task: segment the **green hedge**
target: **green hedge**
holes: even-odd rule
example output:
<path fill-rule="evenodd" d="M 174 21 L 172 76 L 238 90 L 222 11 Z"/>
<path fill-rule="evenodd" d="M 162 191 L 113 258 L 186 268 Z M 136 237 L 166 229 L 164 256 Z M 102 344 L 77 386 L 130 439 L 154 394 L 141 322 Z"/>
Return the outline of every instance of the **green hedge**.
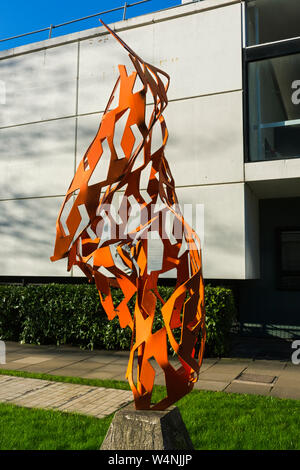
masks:
<path fill-rule="evenodd" d="M 0 286 L 0 339 L 32 344 L 68 344 L 77 345 L 83 348 L 92 348 L 123 350 L 130 349 L 131 339 L 131 330 L 120 328 L 117 318 L 109 322 L 101 306 L 97 290 L 94 285 L 72 285 L 48 284 L 46 285 L 32 285 L 24 286 L 4 285 Z M 228 352 L 230 331 L 236 312 L 231 289 L 220 287 L 212 287 L 208 285 L 205 289 L 207 338 L 205 352 L 205 356 L 222 356 Z M 154 325 L 154 331 L 162 326 L 162 318 L 160 312 L 160 302 L 158 302 Z M 173 291 L 173 287 L 159 286 L 159 293 L 166 300 Z M 122 292 L 118 289 L 113 289 L 113 298 L 115 307 L 122 299 Z M 134 305 L 134 298 L 128 306 L 132 309 Z"/>

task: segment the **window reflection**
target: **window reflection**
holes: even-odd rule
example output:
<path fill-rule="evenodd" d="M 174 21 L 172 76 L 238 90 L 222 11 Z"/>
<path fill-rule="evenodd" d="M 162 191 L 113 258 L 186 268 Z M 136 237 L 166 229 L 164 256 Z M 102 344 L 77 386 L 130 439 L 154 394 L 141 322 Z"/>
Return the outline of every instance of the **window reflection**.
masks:
<path fill-rule="evenodd" d="M 277 159 L 300 157 L 300 54 L 294 54 L 286 56 L 248 63 L 249 97 L 249 131 L 250 161 Z"/>
<path fill-rule="evenodd" d="M 247 44 L 248 46 L 283 40 L 300 36 L 300 23 L 299 19 L 300 15 L 300 0 L 248 0 L 246 4 L 247 12 Z"/>

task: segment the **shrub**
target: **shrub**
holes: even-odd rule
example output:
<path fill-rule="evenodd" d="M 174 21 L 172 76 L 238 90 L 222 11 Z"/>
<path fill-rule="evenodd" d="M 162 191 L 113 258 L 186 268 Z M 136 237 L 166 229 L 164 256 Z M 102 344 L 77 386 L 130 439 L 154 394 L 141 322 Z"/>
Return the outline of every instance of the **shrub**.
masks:
<path fill-rule="evenodd" d="M 233 323 L 236 318 L 236 310 L 233 293 L 230 289 L 222 287 L 213 287 L 208 284 L 205 288 L 206 320 L 206 334 L 207 334 L 205 350 L 206 350 L 206 355 L 213 356 L 224 356 L 230 350 L 230 331 Z"/>
<path fill-rule="evenodd" d="M 22 320 L 24 316 L 24 299 L 26 291 L 23 287 L 18 286 L 18 287 L 12 285 L 10 286 L 0 286 L 0 338 L 3 340 L 13 340 L 18 341 L 21 333 L 22 325 Z"/>
<path fill-rule="evenodd" d="M 94 285 L 80 285 L 49 284 L 45 285 L 13 286 L 0 286 L 0 338 L 4 340 L 19 341 L 24 343 L 43 344 L 71 344 L 90 349 L 96 348 L 112 350 L 130 350 L 131 338 L 131 331 L 129 327 L 122 329 L 119 325 L 117 317 L 111 321 L 108 320 L 100 302 L 97 290 Z M 235 309 L 232 290 L 221 287 L 212 287 L 208 285 L 205 289 L 206 301 L 206 321 L 207 337 L 205 355 L 218 356 L 224 355 L 228 350 L 230 329 L 235 316 Z M 160 310 L 161 304 L 158 300 L 153 328 L 154 332 L 164 325 Z M 160 286 L 158 290 L 163 299 L 167 300 L 173 292 L 173 287 Z M 118 289 L 112 289 L 113 302 L 116 307 L 122 299 L 122 292 Z M 129 307 L 132 311 L 134 307 L 134 297 L 129 303 Z M 180 331 L 175 334 L 178 341 Z"/>

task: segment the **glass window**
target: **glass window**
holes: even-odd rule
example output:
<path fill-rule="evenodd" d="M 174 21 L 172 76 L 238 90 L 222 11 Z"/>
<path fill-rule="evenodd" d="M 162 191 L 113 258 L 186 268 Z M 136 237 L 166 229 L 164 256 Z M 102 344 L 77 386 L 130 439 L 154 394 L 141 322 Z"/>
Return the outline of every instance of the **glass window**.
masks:
<path fill-rule="evenodd" d="M 300 0 L 248 0 L 246 4 L 247 22 L 247 44 L 248 46 L 283 40 L 300 36 L 300 23 L 299 19 L 300 15 Z"/>
<path fill-rule="evenodd" d="M 252 62 L 248 63 L 249 134 L 249 160 L 254 161 L 300 157 L 300 54 L 294 54 L 286 56 Z"/>
<path fill-rule="evenodd" d="M 300 229 L 292 229 L 290 230 L 279 230 L 280 240 L 280 287 L 284 289 L 300 289 Z"/>

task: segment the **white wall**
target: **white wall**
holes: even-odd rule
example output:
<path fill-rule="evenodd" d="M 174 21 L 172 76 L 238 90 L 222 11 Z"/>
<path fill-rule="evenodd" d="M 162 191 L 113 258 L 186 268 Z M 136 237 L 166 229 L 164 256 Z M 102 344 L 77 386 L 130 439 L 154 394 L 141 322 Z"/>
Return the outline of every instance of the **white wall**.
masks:
<path fill-rule="evenodd" d="M 210 10 L 193 15 L 171 18 L 167 21 L 143 25 L 137 28 L 122 31 L 121 36 L 144 60 L 162 69 L 170 75 L 171 81 L 168 96 L 169 100 L 187 98 L 233 90 L 242 89 L 241 46 L 241 28 L 240 5 L 235 4 L 227 7 Z M 128 70 L 133 69 L 131 62 L 126 53 L 112 36 L 103 36 L 81 41 L 80 46 L 79 89 L 79 114 L 103 111 L 105 107 L 118 73 L 117 64 L 123 64 L 128 65 Z"/>
<path fill-rule="evenodd" d="M 43 121 L 76 114 L 76 105 L 77 52 L 78 46 L 75 42 L 53 48 L 49 48 L 0 60 L 1 79 L 6 85 L 6 104 L 0 107 L 0 126 L 5 127 L 25 123 Z"/>
<path fill-rule="evenodd" d="M 63 276 L 67 275 L 66 268 L 66 260 L 61 260 L 55 263 L 51 263 L 49 258 L 53 253 L 53 242 L 55 239 L 55 223 L 58 211 L 63 199 L 58 197 L 51 198 L 38 198 L 16 199 L 4 201 L 0 201 L 0 253 L 1 275 L 14 276 Z"/>
<path fill-rule="evenodd" d="M 75 118 L 70 118 L 4 128 L 0 129 L 0 199 L 10 199 L 30 197 L 53 196 L 64 194 L 68 188 L 70 180 L 74 174 L 75 136 Z"/>
<path fill-rule="evenodd" d="M 76 167 L 98 129 L 100 119 L 118 73 L 117 65 L 130 63 L 127 54 L 115 40 L 101 27 L 0 53 L 0 75 L 6 86 L 6 103 L 0 105 L 0 275 L 68 275 L 65 261 L 54 263 L 49 262 L 55 238 L 55 222 L 62 199 L 70 183 Z M 169 105 L 165 113 L 170 137 L 165 151 L 176 183 L 178 195 L 181 203 L 204 204 L 204 239 L 203 256 L 205 277 L 243 279 L 246 275 L 245 261 L 246 251 L 245 220 L 245 194 L 243 156 L 241 35 L 241 6 L 238 0 L 229 2 L 206 0 L 114 24 L 123 39 L 146 60 L 170 74 Z"/>
<path fill-rule="evenodd" d="M 245 251 L 246 249 L 245 258 L 245 279 L 258 279 L 260 276 L 260 257 L 259 234 L 259 202 L 256 195 L 246 183 L 245 186 Z"/>

